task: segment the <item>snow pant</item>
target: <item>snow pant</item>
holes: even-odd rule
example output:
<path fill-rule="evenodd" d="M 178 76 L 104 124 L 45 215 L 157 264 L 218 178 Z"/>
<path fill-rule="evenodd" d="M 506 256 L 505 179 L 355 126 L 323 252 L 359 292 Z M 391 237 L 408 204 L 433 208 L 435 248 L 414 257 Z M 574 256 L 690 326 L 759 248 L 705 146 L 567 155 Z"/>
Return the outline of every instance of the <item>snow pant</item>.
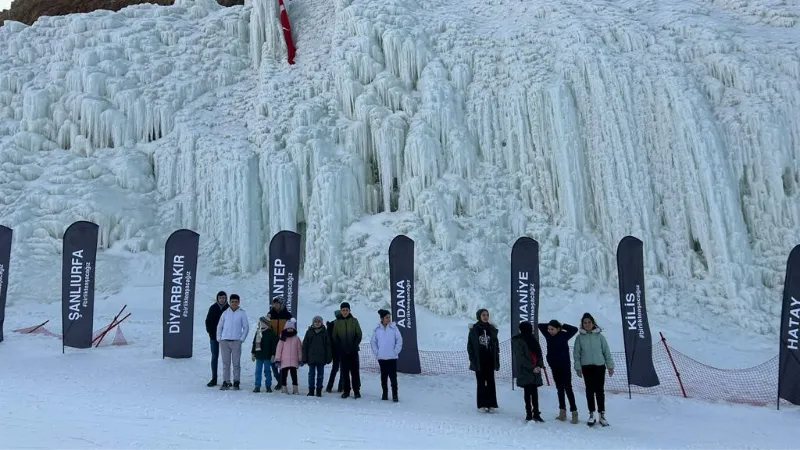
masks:
<path fill-rule="evenodd" d="M 336 351 L 333 352 L 332 366 L 329 378 L 327 385 L 327 390 L 332 392 L 334 382 L 335 382 L 337 374 L 340 369 L 340 357 Z M 340 376 L 338 386 L 338 390 L 341 391 L 343 390 L 343 381 Z"/>
<path fill-rule="evenodd" d="M 561 367 L 555 366 L 551 366 L 551 372 L 556 386 L 559 405 L 559 410 L 566 410 L 565 395 L 568 402 L 569 400 L 570 412 L 577 411 L 577 407 L 575 397 L 572 386 L 571 372 L 572 370 L 570 366 L 565 366 Z"/>
<path fill-rule="evenodd" d="M 600 414 L 605 412 L 605 403 L 604 386 L 606 365 L 585 365 L 581 367 L 586 389 L 586 395 L 589 412 L 595 412 L 595 399 L 597 403 L 597 410 Z"/>
<path fill-rule="evenodd" d="M 496 389 L 494 367 L 492 366 L 488 369 L 480 370 L 475 372 L 477 384 L 477 406 L 479 409 L 484 408 L 498 408 L 496 393 Z"/>
<path fill-rule="evenodd" d="M 223 340 L 219 343 L 223 364 L 223 382 L 231 382 L 231 366 L 233 366 L 233 381 L 238 382 L 240 378 L 241 367 L 240 363 L 241 357 L 241 350 L 242 342 L 238 340 Z"/>
<path fill-rule="evenodd" d="M 348 393 L 352 390 L 356 392 L 360 392 L 361 383 L 360 378 L 360 367 L 359 352 L 354 352 L 350 354 L 343 354 L 340 356 L 341 376 L 343 383 L 343 391 Z"/>
<path fill-rule="evenodd" d="M 523 389 L 525 404 L 526 411 L 526 415 L 536 414 L 540 413 L 539 407 L 538 394 L 538 388 L 534 383 L 529 385 L 525 385 Z"/>
<path fill-rule="evenodd" d="M 321 390 L 323 385 L 325 364 L 309 364 L 308 377 L 308 386 L 310 391 L 316 388 Z"/>
<path fill-rule="evenodd" d="M 279 364 L 276 362 L 271 362 L 270 366 L 272 371 L 273 376 L 277 381 L 276 389 L 279 389 L 282 385 L 280 373 Z"/>
<path fill-rule="evenodd" d="M 292 386 L 298 386 L 298 382 L 297 367 L 287 367 L 285 368 L 281 368 L 280 373 L 281 379 L 280 377 L 282 387 L 287 386 L 288 375 L 291 374 L 292 382 Z"/>
<path fill-rule="evenodd" d="M 391 381 L 391 384 L 393 397 L 397 396 L 398 389 L 397 382 L 397 359 L 384 359 L 378 361 L 380 367 L 380 371 L 382 392 L 384 396 L 388 395 L 388 381 Z"/>
<path fill-rule="evenodd" d="M 212 379 L 217 381 L 218 375 L 218 370 L 219 350 L 220 350 L 219 346 L 219 342 L 214 339 L 210 339 L 211 361 Z"/>
<path fill-rule="evenodd" d="M 272 362 L 268 359 L 256 359 L 255 364 L 255 388 L 261 388 L 261 383 L 262 371 L 265 379 L 264 386 L 267 387 L 271 387 L 272 381 L 272 374 L 270 368 Z"/>

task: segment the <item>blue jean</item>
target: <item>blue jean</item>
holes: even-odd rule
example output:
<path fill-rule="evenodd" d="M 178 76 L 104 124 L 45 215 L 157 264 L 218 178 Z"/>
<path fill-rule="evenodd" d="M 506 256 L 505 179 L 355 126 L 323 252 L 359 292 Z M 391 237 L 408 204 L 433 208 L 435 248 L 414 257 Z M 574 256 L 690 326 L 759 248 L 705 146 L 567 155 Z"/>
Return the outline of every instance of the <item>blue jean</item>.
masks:
<path fill-rule="evenodd" d="M 309 364 L 308 377 L 308 382 L 309 390 L 311 390 L 315 387 L 321 390 L 323 385 L 324 377 L 324 372 L 325 364 Z"/>
<path fill-rule="evenodd" d="M 215 381 L 217 379 L 218 369 L 219 347 L 219 342 L 215 340 L 210 340 L 211 360 L 212 377 Z"/>
<path fill-rule="evenodd" d="M 271 361 L 269 360 L 256 359 L 255 363 L 255 387 L 260 389 L 261 383 L 261 377 L 263 372 L 265 380 L 264 387 L 271 387 L 272 381 L 272 375 L 270 371 Z"/>

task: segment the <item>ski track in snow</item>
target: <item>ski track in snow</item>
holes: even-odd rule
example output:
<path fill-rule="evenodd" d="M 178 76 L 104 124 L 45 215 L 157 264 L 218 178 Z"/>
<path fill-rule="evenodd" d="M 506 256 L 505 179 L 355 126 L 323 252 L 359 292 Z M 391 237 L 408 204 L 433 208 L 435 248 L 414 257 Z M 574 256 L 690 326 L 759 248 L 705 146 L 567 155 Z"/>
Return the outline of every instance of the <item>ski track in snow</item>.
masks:
<path fill-rule="evenodd" d="M 732 322 L 748 329 L 731 345 L 741 353 L 727 365 L 741 366 L 771 358 L 786 254 L 800 230 L 800 89 L 799 12 L 795 5 L 771 2 L 585 2 L 306 0 L 287 3 L 298 48 L 297 65 L 287 66 L 275 1 L 255 0 L 242 7 L 220 8 L 211 0 L 179 0 L 173 7 L 134 6 L 121 11 L 43 18 L 32 27 L 10 22 L 0 30 L 0 216 L 15 230 L 8 310 L 23 315 L 27 302 L 58 299 L 61 235 L 72 220 L 91 219 L 102 227 L 96 286 L 100 302 L 136 285 L 154 286 L 161 278 L 159 258 L 167 235 L 180 226 L 201 232 L 201 268 L 209 296 L 218 289 L 212 280 L 233 280 L 265 309 L 263 268 L 268 239 L 280 229 L 295 229 L 304 235 L 304 303 L 332 305 L 356 298 L 367 312 L 387 304 L 388 246 L 393 235 L 404 232 L 417 241 L 417 306 L 436 315 L 470 318 L 478 307 L 489 307 L 498 323 L 507 323 L 509 245 L 525 233 L 541 242 L 542 312 L 573 323 L 584 310 L 599 311 L 606 324 L 618 323 L 614 250 L 619 239 L 630 232 L 645 240 L 648 306 L 654 336 L 663 326 L 671 343 L 698 358 L 727 341 L 718 331 Z M 431 321 L 432 329 L 420 331 L 445 342 L 453 333 L 436 329 L 442 322 Z"/>

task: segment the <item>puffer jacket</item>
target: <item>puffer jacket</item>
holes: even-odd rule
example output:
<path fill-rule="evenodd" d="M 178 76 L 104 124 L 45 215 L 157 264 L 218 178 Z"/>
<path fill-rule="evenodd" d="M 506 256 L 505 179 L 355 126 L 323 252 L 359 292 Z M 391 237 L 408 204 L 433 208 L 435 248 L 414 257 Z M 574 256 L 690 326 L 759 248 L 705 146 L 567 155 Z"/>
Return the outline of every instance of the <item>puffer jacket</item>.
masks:
<path fill-rule="evenodd" d="M 384 360 L 397 359 L 402 350 L 403 340 L 400 332 L 395 322 L 391 322 L 385 326 L 380 323 L 373 331 L 370 341 L 371 347 L 374 354 L 378 360 Z"/>
<path fill-rule="evenodd" d="M 602 334 L 602 329 L 596 326 L 591 332 L 586 332 L 582 327 L 575 341 L 573 349 L 574 369 L 581 370 L 582 366 L 591 365 L 596 365 L 600 366 L 605 365 L 607 369 L 614 369 L 614 361 L 607 342 L 605 338 Z"/>

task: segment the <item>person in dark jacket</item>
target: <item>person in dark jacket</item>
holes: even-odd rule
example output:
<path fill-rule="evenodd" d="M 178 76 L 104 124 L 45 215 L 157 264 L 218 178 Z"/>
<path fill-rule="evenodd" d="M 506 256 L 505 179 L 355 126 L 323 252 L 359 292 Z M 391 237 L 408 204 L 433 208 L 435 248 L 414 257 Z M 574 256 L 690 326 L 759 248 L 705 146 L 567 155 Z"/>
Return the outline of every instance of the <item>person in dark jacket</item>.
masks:
<path fill-rule="evenodd" d="M 562 324 L 555 319 L 546 324 L 537 324 L 547 343 L 547 360 L 556 386 L 559 405 L 559 414 L 555 419 L 566 422 L 566 410 L 565 395 L 569 403 L 571 416 L 571 423 L 577 424 L 579 420 L 577 407 L 572 386 L 571 364 L 569 342 L 578 332 L 578 328 L 566 323 Z"/>
<path fill-rule="evenodd" d="M 362 331 L 358 320 L 350 314 L 350 304 L 347 302 L 343 302 L 340 307 L 341 317 L 336 319 L 334 323 L 333 336 L 333 343 L 334 347 L 340 356 L 341 374 L 343 381 L 343 389 L 342 398 L 348 398 L 350 395 L 351 388 L 356 399 L 360 398 L 360 387 L 359 346 L 362 339 Z"/>
<path fill-rule="evenodd" d="M 293 314 L 286 309 L 283 297 L 279 296 L 272 297 L 271 309 L 269 315 L 270 315 L 271 327 L 277 336 L 282 336 L 283 329 L 288 321 L 293 318 Z M 272 363 L 271 366 L 272 372 L 277 382 L 275 389 L 280 390 L 283 386 L 281 382 L 281 378 L 279 369 L 277 363 Z"/>
<path fill-rule="evenodd" d="M 267 315 L 260 317 L 255 332 L 251 351 L 252 359 L 255 363 L 255 386 L 253 392 L 260 392 L 262 370 L 265 378 L 265 392 L 272 393 L 272 388 L 271 361 L 275 353 L 278 343 L 278 337 L 271 326 L 269 313 Z"/>
<path fill-rule="evenodd" d="M 500 367 L 498 332 L 497 328 L 489 322 L 489 312 L 485 309 L 479 309 L 476 313 L 477 322 L 470 325 L 467 343 L 467 349 L 470 363 L 469 368 L 475 372 L 477 385 L 477 407 L 491 413 L 497 406 L 497 402 L 495 378 L 495 371 L 499 371 Z"/>
<path fill-rule="evenodd" d="M 218 364 L 219 356 L 219 343 L 216 338 L 217 334 L 217 327 L 222 314 L 229 306 L 227 299 L 227 294 L 223 291 L 219 291 L 216 297 L 216 300 L 209 308 L 205 321 L 206 330 L 210 339 L 212 379 L 206 384 L 209 388 L 217 385 Z"/>
<path fill-rule="evenodd" d="M 541 347 L 533 332 L 533 325 L 529 322 L 520 322 L 519 327 L 519 333 L 511 338 L 514 369 L 518 386 L 523 388 L 526 412 L 526 421 L 544 422 L 540 414 L 538 398 L 538 387 L 543 385 L 542 376 L 542 371 L 544 367 Z"/>
<path fill-rule="evenodd" d="M 335 347 L 333 347 L 332 357 L 332 366 L 331 370 L 326 388 L 326 392 L 331 393 L 333 388 L 333 385 L 336 380 L 337 373 L 339 372 L 340 366 L 340 357 Z M 335 320 L 326 322 L 327 330 L 332 344 L 333 341 L 333 331 Z M 341 377 L 339 377 L 338 388 L 337 393 L 343 393 L 343 382 Z M 335 319 L 338 319 L 342 317 L 339 309 L 334 312 Z"/>
<path fill-rule="evenodd" d="M 308 383 L 309 389 L 308 396 L 314 396 L 321 397 L 325 365 L 331 362 L 332 358 L 332 346 L 330 338 L 321 316 L 315 316 L 303 339 L 301 363 L 309 365 L 308 378 Z"/>

